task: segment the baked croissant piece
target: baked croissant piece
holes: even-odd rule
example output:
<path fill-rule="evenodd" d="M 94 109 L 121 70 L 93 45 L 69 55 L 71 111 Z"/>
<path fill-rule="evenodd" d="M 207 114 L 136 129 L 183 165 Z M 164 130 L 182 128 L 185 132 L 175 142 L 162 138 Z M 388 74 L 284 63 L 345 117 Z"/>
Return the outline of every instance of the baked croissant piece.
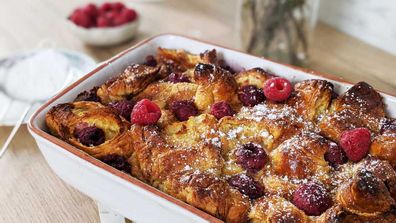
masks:
<path fill-rule="evenodd" d="M 374 90 L 371 86 L 364 82 L 359 82 L 342 95 L 334 100 L 333 100 L 328 112 L 320 122 L 319 127 L 322 131 L 322 134 L 331 139 L 338 142 L 343 131 L 358 127 L 365 127 L 376 133 L 380 132 L 381 121 L 385 116 L 385 107 L 380 94 Z"/>
<path fill-rule="evenodd" d="M 319 135 L 312 133 L 305 132 L 285 141 L 270 153 L 272 167 L 271 169 L 278 175 L 288 176 L 289 178 L 308 179 L 311 177 L 317 177 L 318 180 L 324 180 L 327 178 L 330 167 L 328 163 L 324 158 L 324 155 L 332 145 L 333 143 Z"/>
<path fill-rule="evenodd" d="M 143 64 L 131 64 L 122 72 L 106 82 L 78 95 L 74 102 L 56 105 L 47 113 L 46 122 L 50 133 L 89 154 L 175 197 L 227 222 L 286 222 L 335 222 L 396 222 L 396 171 L 396 121 L 387 115 L 381 95 L 366 83 L 361 81 L 339 96 L 335 93 L 333 84 L 329 81 L 314 79 L 293 83 L 261 68 L 242 69 L 236 73 L 213 49 L 199 54 L 192 54 L 184 50 L 159 48 L 156 56 L 149 55 Z"/>
<path fill-rule="evenodd" d="M 124 100 L 138 93 L 143 90 L 153 81 L 159 77 L 159 67 L 153 67 L 137 64 L 133 64 L 135 65 L 128 66 L 119 76 L 108 81 L 104 84 L 97 90 L 97 94 L 99 97 L 102 103 L 107 104 L 112 101 L 117 101 Z"/>
<path fill-rule="evenodd" d="M 382 125 L 381 130 L 381 134 L 377 135 L 374 139 L 371 145 L 370 150 L 370 154 L 384 160 L 388 160 L 395 168 L 396 166 L 396 120 L 394 119 L 385 119 Z"/>
<path fill-rule="evenodd" d="M 236 190 L 229 185 L 224 179 L 220 179 L 223 161 L 218 149 L 208 145 L 203 145 L 197 148 L 180 148 L 170 147 L 160 135 L 157 129 L 135 126 L 132 129 L 134 138 L 135 148 L 134 152 L 130 159 L 132 166 L 132 174 L 142 180 L 149 182 L 169 194 L 206 211 L 228 222 L 238 222 L 245 221 L 249 206 L 249 200 Z"/>
<path fill-rule="evenodd" d="M 288 101 L 288 104 L 295 108 L 299 114 L 303 115 L 307 120 L 316 121 L 326 112 L 334 96 L 333 85 L 329 82 L 325 80 L 307 80 L 298 83 L 295 85 L 293 94 Z"/>
<path fill-rule="evenodd" d="M 131 124 L 118 115 L 110 108 L 94 102 L 73 102 L 56 106 L 49 111 L 46 116 L 46 123 L 52 134 L 62 138 L 71 144 L 97 158 L 103 157 L 107 155 L 114 154 L 126 157 L 130 157 L 132 150 L 129 128 Z M 91 141 L 89 138 L 87 143 L 81 140 L 88 140 L 84 137 L 77 138 L 77 135 L 89 134 L 89 132 L 84 133 L 83 130 L 91 127 L 95 127 L 103 131 L 104 134 L 98 133 L 92 136 L 88 135 L 88 136 L 93 137 L 92 144 L 87 144 Z M 93 142 L 97 140 L 100 142 Z"/>
<path fill-rule="evenodd" d="M 116 168 L 126 172 L 130 172 L 130 165 L 126 162 L 132 153 L 132 146 L 133 142 L 129 133 L 130 123 L 116 113 L 112 108 L 106 107 L 96 102 L 84 102 L 63 103 L 52 108 L 46 115 L 46 124 L 52 134 L 60 138 L 93 156 Z"/>
<path fill-rule="evenodd" d="M 249 217 L 252 223 L 260 223 L 264 222 L 273 223 L 279 222 L 302 223 L 310 222 L 309 218 L 304 212 L 300 210 L 287 200 L 281 197 L 275 196 L 270 196 L 268 197 L 263 197 L 257 200 L 253 206 L 249 214 Z"/>
<path fill-rule="evenodd" d="M 351 181 L 340 187 L 338 191 L 336 196 L 338 201 L 343 208 L 352 213 L 363 216 L 375 216 L 385 212 L 389 211 L 391 207 L 395 204 L 395 202 L 387 188 L 384 182 L 375 176 L 375 174 L 367 170 L 361 169 L 356 172 Z"/>

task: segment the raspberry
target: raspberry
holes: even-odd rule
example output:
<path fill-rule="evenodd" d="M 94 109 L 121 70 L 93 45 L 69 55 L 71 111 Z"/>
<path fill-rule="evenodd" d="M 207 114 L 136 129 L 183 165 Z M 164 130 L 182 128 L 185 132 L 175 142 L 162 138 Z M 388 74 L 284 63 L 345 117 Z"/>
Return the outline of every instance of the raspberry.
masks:
<path fill-rule="evenodd" d="M 343 164 L 347 162 L 348 160 L 348 159 L 345 153 L 337 144 L 333 143 L 331 143 L 329 148 L 324 155 L 325 160 L 331 164 L 333 166 L 335 166 Z"/>
<path fill-rule="evenodd" d="M 96 22 L 96 26 L 99 27 L 110 27 L 112 23 L 111 20 L 104 16 L 99 16 L 98 18 L 97 16 Z"/>
<path fill-rule="evenodd" d="M 122 18 L 127 22 L 131 22 L 133 21 L 137 18 L 137 14 L 136 11 L 132 9 L 131 9 L 126 8 L 122 9 L 120 16 L 121 14 Z"/>
<path fill-rule="evenodd" d="M 171 73 L 168 77 L 168 81 L 174 83 L 178 83 L 185 82 L 189 83 L 190 82 L 189 78 L 182 74 L 178 73 Z"/>
<path fill-rule="evenodd" d="M 117 110 L 118 113 L 123 117 L 128 120 L 130 118 L 132 110 L 133 110 L 134 104 L 133 102 L 126 100 L 122 101 L 121 101 L 110 103 L 109 106 Z"/>
<path fill-rule="evenodd" d="M 74 13 L 70 16 L 70 20 L 77 25 L 85 28 L 89 28 L 93 26 L 93 21 L 91 17 L 81 9 L 78 9 L 73 12 Z"/>
<path fill-rule="evenodd" d="M 179 121 L 184 121 L 188 120 L 190 116 L 194 116 L 198 115 L 198 110 L 195 105 L 193 101 L 189 100 L 182 100 L 180 101 L 174 101 L 171 105 L 171 109 L 174 114 Z"/>
<path fill-rule="evenodd" d="M 99 13 L 102 14 L 106 13 L 107 12 L 112 10 L 112 4 L 110 3 L 103 3 L 99 8 Z"/>
<path fill-rule="evenodd" d="M 301 185 L 293 194 L 292 202 L 295 206 L 304 211 L 307 215 L 311 215 L 318 216 L 329 208 L 332 204 L 331 198 L 322 184 L 311 182 L 306 184 Z"/>
<path fill-rule="evenodd" d="M 118 15 L 116 12 L 110 11 L 108 12 L 106 12 L 103 16 L 109 21 L 110 25 L 110 26 L 114 26 L 115 25 L 115 21 Z"/>
<path fill-rule="evenodd" d="M 264 89 L 264 93 L 266 98 L 272 101 L 279 102 L 288 99 L 291 94 L 292 90 L 292 84 L 286 79 L 278 77 L 274 78 L 272 78 L 266 81 L 265 84 Z"/>
<path fill-rule="evenodd" d="M 74 135 L 80 142 L 82 144 L 86 146 L 96 146 L 101 144 L 105 142 L 105 134 L 103 130 L 94 126 L 90 126 L 86 123 L 81 123 L 75 127 L 74 134 Z"/>
<path fill-rule="evenodd" d="M 224 101 L 219 101 L 221 102 L 214 103 L 211 107 L 211 114 L 215 116 L 218 119 L 220 119 L 226 116 L 232 116 L 236 113 L 235 112 L 232 108 L 228 103 Z"/>
<path fill-rule="evenodd" d="M 232 186 L 237 188 L 241 193 L 246 195 L 252 199 L 254 199 L 260 197 L 264 195 L 264 190 L 262 186 L 260 184 L 250 177 L 244 174 L 233 175 L 229 180 L 229 184 Z"/>
<path fill-rule="evenodd" d="M 253 85 L 246 85 L 248 86 L 243 86 L 240 90 L 239 88 L 238 97 L 240 101 L 241 101 L 244 106 L 248 106 L 251 107 L 256 105 L 264 101 L 265 99 L 264 93 L 263 93 L 262 89 L 260 89 Z"/>
<path fill-rule="evenodd" d="M 252 143 L 248 143 L 239 148 L 235 151 L 235 153 L 237 160 L 237 164 L 241 165 L 242 167 L 251 172 L 256 172 L 262 169 L 265 165 L 267 160 L 267 156 L 264 150 L 258 145 Z"/>
<path fill-rule="evenodd" d="M 137 102 L 132 111 L 131 116 L 131 122 L 135 124 L 142 125 L 150 125 L 154 124 L 160 119 L 161 115 L 161 111 L 159 107 L 153 102 L 147 99 L 142 99 L 141 101 Z"/>
<path fill-rule="evenodd" d="M 128 23 L 128 20 L 124 18 L 121 14 L 117 14 L 113 19 L 113 24 L 114 26 L 118 26 Z"/>
<path fill-rule="evenodd" d="M 345 151 L 346 155 L 349 159 L 350 160 L 357 162 L 364 158 L 367 154 L 369 150 L 371 142 L 371 140 L 370 131 L 366 128 L 356 128 L 356 129 L 344 131 L 341 136 L 340 143 L 341 148 Z"/>
<path fill-rule="evenodd" d="M 123 3 L 119 2 L 114 2 L 116 3 L 112 3 L 111 8 L 116 11 L 120 11 L 125 8 L 125 5 Z"/>
<path fill-rule="evenodd" d="M 98 10 L 95 4 L 91 3 L 88 4 L 84 7 L 82 9 L 84 12 L 92 18 L 95 18 L 97 16 L 98 12 Z"/>
<path fill-rule="evenodd" d="M 131 167 L 126 158 L 125 157 L 114 154 L 109 154 L 111 155 L 107 155 L 100 158 L 101 161 L 121 171 L 128 173 L 130 173 L 131 169 Z"/>

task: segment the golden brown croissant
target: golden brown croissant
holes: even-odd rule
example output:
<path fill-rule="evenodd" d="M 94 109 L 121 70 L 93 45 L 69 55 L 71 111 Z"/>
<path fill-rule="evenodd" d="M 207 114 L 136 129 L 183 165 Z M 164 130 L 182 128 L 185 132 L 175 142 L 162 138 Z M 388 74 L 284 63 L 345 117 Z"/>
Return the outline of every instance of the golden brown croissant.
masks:
<path fill-rule="evenodd" d="M 171 176 L 165 181 L 161 187 L 164 191 L 175 197 L 204 210 L 215 216 L 225 220 L 227 222 L 245 222 L 247 219 L 247 215 L 250 206 L 249 199 L 241 194 L 240 192 L 230 186 L 227 182 L 220 178 L 208 173 L 203 173 L 190 171 L 186 171 Z"/>
<path fill-rule="evenodd" d="M 391 119 L 385 121 L 383 125 L 382 132 L 381 134 L 376 136 L 373 141 L 370 148 L 370 154 L 374 156 L 378 157 L 381 159 L 389 161 L 393 166 L 396 166 L 396 121 Z"/>
<path fill-rule="evenodd" d="M 260 68 L 253 68 L 248 70 L 240 72 L 235 76 L 235 79 L 239 86 L 253 85 L 259 88 L 262 88 L 267 80 L 274 76 Z"/>
<path fill-rule="evenodd" d="M 330 171 L 330 167 L 324 159 L 324 154 L 330 147 L 332 143 L 321 136 L 314 133 L 303 133 L 285 141 L 270 153 L 271 162 L 273 170 L 276 174 L 291 177 L 289 178 L 305 179 L 316 176 L 318 180 L 326 180 L 328 177 L 327 173 Z"/>
<path fill-rule="evenodd" d="M 396 214 L 393 210 L 389 212 L 380 215 L 374 216 L 362 216 L 350 213 L 339 206 L 333 206 L 320 216 L 315 222 L 320 223 L 392 223 L 396 221 Z"/>
<path fill-rule="evenodd" d="M 104 84 L 97 90 L 97 94 L 100 98 L 102 103 L 107 104 L 112 101 L 119 101 L 124 100 L 133 96 L 146 88 L 151 82 L 160 77 L 159 74 L 159 67 L 152 67 L 138 64 L 134 64 L 127 67 L 119 76 L 108 81 Z"/>
<path fill-rule="evenodd" d="M 184 148 L 167 146 L 164 139 L 160 135 L 157 129 L 153 128 L 134 126 L 131 131 L 133 134 L 134 148 L 134 152 L 130 159 L 132 166 L 132 174 L 137 177 L 158 187 L 162 190 L 182 200 L 230 222 L 239 222 L 246 217 L 248 206 L 248 200 L 242 196 L 239 192 L 232 188 L 223 180 L 219 178 L 223 161 L 218 149 L 210 145 L 206 145 L 196 148 Z M 204 178 L 206 181 L 199 180 Z"/>
<path fill-rule="evenodd" d="M 235 107 L 237 102 L 236 101 L 237 84 L 234 78 L 230 72 L 217 66 L 202 63 L 197 65 L 194 71 L 194 80 L 199 86 L 196 93 L 195 98 L 195 103 L 200 111 L 209 111 L 212 104 L 216 102 L 223 101 L 230 103 L 231 105 Z"/>
<path fill-rule="evenodd" d="M 163 64 L 170 67 L 171 72 L 184 72 L 195 67 L 199 63 L 213 64 L 217 63 L 217 55 L 215 50 L 208 50 L 203 53 L 198 55 L 189 53 L 184 50 L 177 50 L 161 48 L 158 48 L 157 57 L 157 61 L 161 64 Z"/>
<path fill-rule="evenodd" d="M 319 124 L 319 127 L 323 135 L 333 140 L 338 142 L 343 131 L 359 127 L 366 127 L 377 133 L 379 132 L 381 120 L 385 117 L 385 110 L 381 95 L 372 88 L 371 86 L 364 82 L 359 82 L 342 95 L 333 101 L 329 110 L 328 114 L 326 114 Z"/>
<path fill-rule="evenodd" d="M 395 201 L 392 197 L 384 181 L 379 178 L 372 172 L 364 168 L 359 168 L 356 172 L 351 180 L 341 186 L 340 187 L 337 193 L 336 198 L 339 203 L 341 207 L 352 213 L 362 216 L 375 216 L 381 214 L 390 210 L 393 205 L 395 205 Z"/>
<path fill-rule="evenodd" d="M 46 123 L 52 134 L 57 136 L 93 156 L 99 158 L 113 154 L 119 155 L 125 157 L 129 157 L 132 152 L 132 142 L 130 139 L 130 133 L 129 131 L 130 123 L 122 118 L 112 109 L 95 102 L 76 102 L 72 103 L 61 104 L 54 107 L 46 114 Z M 87 126 L 94 126 L 104 131 L 104 141 L 99 145 L 84 145 L 76 136 L 76 131 L 80 128 Z"/>
<path fill-rule="evenodd" d="M 290 99 L 288 100 L 288 104 L 295 108 L 299 114 L 303 115 L 307 119 L 312 121 L 316 121 L 322 115 L 326 112 L 331 102 L 333 94 L 333 86 L 329 81 L 323 80 L 311 79 L 313 80 L 308 80 L 297 83 L 294 88 L 294 92 Z"/>
<path fill-rule="evenodd" d="M 281 197 L 275 196 L 270 196 L 268 197 L 263 197 L 255 201 L 255 203 L 252 208 L 249 214 L 249 218 L 252 223 L 306 223 L 311 222 L 307 215 L 292 204 L 292 203 Z"/>

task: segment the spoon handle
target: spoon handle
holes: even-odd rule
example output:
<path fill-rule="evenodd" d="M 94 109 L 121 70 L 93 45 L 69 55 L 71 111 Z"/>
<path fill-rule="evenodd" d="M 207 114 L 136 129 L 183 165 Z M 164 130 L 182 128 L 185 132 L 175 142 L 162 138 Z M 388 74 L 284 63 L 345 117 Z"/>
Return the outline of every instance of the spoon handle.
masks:
<path fill-rule="evenodd" d="M 19 128 L 23 122 L 27 114 L 32 106 L 32 104 L 29 104 L 25 109 L 21 115 L 19 119 L 12 130 L 9 136 L 8 137 L 0 150 L 0 158 L 3 156 L 7 149 L 10 143 L 14 137 L 17 132 Z"/>

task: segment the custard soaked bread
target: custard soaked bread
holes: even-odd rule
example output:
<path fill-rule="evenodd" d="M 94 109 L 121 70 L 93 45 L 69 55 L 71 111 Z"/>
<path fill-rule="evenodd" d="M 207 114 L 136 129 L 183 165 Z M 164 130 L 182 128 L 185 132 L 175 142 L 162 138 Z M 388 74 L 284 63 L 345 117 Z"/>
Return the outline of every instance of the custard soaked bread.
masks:
<path fill-rule="evenodd" d="M 333 84 L 325 80 L 307 80 L 292 84 L 287 80 L 260 68 L 255 68 L 234 72 L 212 49 L 199 54 L 192 54 L 183 50 L 159 48 L 156 56 L 148 56 L 143 64 L 132 64 L 116 77 L 94 88 L 80 94 L 75 101 L 55 106 L 47 113 L 46 122 L 50 133 L 116 168 L 129 173 L 133 176 L 175 197 L 227 222 L 396 222 L 396 174 L 396 121 L 387 115 L 381 95 L 366 83 L 360 82 L 339 96 L 333 91 Z"/>

